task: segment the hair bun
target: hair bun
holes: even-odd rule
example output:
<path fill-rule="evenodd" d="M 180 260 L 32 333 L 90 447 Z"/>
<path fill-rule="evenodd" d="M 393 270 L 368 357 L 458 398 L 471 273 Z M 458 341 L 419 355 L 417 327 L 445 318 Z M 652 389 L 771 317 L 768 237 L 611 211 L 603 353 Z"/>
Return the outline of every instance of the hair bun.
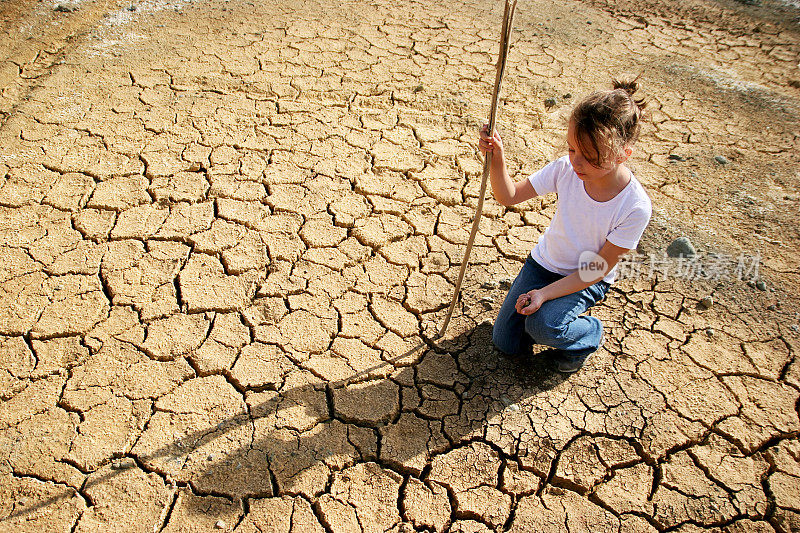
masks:
<path fill-rule="evenodd" d="M 612 85 L 614 90 L 623 90 L 630 98 L 633 103 L 641 110 L 646 107 L 646 102 L 644 98 L 635 98 L 635 94 L 640 88 L 638 81 L 640 76 L 636 76 L 635 78 L 631 78 L 625 77 L 620 79 L 612 78 Z"/>
<path fill-rule="evenodd" d="M 631 97 L 639 90 L 638 77 L 631 79 L 627 78 L 617 79 L 612 79 L 612 84 L 614 89 L 621 89 L 625 91 Z"/>

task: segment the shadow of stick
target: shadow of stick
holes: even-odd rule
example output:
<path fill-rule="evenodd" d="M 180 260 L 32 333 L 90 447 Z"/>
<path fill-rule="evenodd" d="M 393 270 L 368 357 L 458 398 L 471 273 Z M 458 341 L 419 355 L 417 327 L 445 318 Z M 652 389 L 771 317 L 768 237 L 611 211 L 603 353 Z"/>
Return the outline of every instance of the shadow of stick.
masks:
<path fill-rule="evenodd" d="M 173 442 L 150 454 L 142 456 L 134 455 L 130 452 L 122 455 L 112 456 L 112 459 L 133 458 L 133 462 L 128 462 L 112 467 L 114 471 L 91 480 L 87 479 L 80 489 L 81 494 L 93 487 L 101 484 L 134 468 L 139 468 L 148 473 L 153 469 L 144 467 L 144 463 L 150 463 L 173 456 L 177 442 Z M 327 386 L 333 389 L 345 387 L 369 377 L 375 372 L 389 365 L 397 368 L 394 364 L 405 359 L 427 346 L 423 341 L 406 351 L 406 352 L 336 381 L 328 382 Z M 213 439 L 217 439 L 234 430 L 253 421 L 252 418 L 241 413 L 223 421 L 216 426 L 216 431 L 211 428 L 196 431 L 181 437 L 180 441 L 198 442 L 213 433 Z M 41 501 L 33 505 L 22 507 L 17 505 L 16 510 L 0 521 L 0 523 L 9 521 L 32 514 L 42 509 L 72 497 L 72 494 L 55 496 Z M 261 411 L 270 410 L 273 402 L 268 401 L 253 407 L 252 411 Z M 277 409 L 277 401 L 275 407 Z"/>

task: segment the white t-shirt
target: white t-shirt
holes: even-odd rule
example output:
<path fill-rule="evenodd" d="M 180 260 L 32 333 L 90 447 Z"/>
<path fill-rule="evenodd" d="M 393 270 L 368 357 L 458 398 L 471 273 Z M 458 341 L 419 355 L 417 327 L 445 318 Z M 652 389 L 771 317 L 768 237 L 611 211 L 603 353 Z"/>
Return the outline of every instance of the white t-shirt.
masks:
<path fill-rule="evenodd" d="M 557 209 L 551 223 L 540 238 L 531 253 L 533 259 L 548 270 L 563 275 L 568 275 L 578 270 L 580 254 L 586 251 L 598 253 L 607 240 L 613 244 L 626 249 L 635 249 L 650 219 L 652 210 L 650 199 L 638 180 L 632 175 L 629 184 L 611 200 L 599 202 L 591 198 L 585 190 L 583 182 L 573 170 L 568 156 L 564 156 L 542 168 L 528 178 L 538 195 L 554 192 L 558 194 Z M 617 269 L 616 265 L 603 279 L 610 284 L 614 281 Z"/>

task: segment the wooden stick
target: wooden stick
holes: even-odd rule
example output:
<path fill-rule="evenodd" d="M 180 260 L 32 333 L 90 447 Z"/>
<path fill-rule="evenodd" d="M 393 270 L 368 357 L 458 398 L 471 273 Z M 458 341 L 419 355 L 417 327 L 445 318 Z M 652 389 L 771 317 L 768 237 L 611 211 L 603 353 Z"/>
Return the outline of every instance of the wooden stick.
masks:
<path fill-rule="evenodd" d="M 460 269 L 451 303 L 444 321 L 436 338 L 444 336 L 460 294 L 461 287 L 471 251 L 479 226 L 490 170 L 491 154 L 486 154 L 484 158 L 483 172 L 481 186 L 470 235 Z M 512 29 L 512 22 L 517 0 L 506 0 L 500 42 L 495 82 L 489 117 L 488 128 L 490 137 L 494 133 L 500 88 L 506 64 Z"/>

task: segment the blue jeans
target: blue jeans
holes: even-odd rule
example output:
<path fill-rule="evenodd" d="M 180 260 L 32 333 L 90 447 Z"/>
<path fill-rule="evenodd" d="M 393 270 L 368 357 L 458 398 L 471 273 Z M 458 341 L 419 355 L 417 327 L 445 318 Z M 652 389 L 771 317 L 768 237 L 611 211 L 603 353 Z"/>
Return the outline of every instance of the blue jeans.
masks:
<path fill-rule="evenodd" d="M 601 321 L 595 317 L 581 315 L 589 308 L 604 298 L 611 285 L 601 280 L 583 290 L 546 302 L 533 314 L 526 316 L 518 313 L 515 308 L 515 303 L 520 295 L 534 289 L 539 289 L 564 277 L 548 270 L 540 265 L 529 255 L 520 272 L 513 283 L 495 320 L 492 339 L 495 346 L 507 355 L 530 355 L 532 344 L 546 345 L 560 351 L 562 357 L 568 360 L 584 359 L 599 347 L 603 329 Z"/>

